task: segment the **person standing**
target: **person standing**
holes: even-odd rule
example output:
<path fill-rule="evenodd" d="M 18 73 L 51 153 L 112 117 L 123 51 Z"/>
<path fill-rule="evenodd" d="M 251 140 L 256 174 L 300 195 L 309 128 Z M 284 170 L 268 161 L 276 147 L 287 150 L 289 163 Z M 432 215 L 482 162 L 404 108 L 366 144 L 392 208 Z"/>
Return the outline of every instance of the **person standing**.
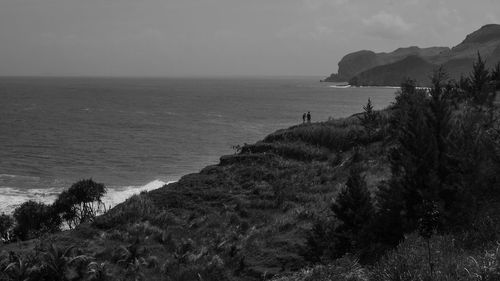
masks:
<path fill-rule="evenodd" d="M 303 121 L 304 124 L 306 121 L 306 113 L 303 113 L 302 117 Z"/>
<path fill-rule="evenodd" d="M 311 121 L 311 116 L 310 111 L 308 111 L 307 116 L 307 122 L 310 123 Z"/>

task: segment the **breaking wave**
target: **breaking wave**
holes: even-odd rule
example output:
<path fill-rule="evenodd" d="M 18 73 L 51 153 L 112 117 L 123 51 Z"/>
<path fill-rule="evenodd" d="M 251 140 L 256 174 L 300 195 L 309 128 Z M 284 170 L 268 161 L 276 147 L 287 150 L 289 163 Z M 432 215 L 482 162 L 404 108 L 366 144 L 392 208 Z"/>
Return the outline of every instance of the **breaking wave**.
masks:
<path fill-rule="evenodd" d="M 39 189 L 35 188 L 31 189 L 21 189 L 13 187 L 4 187 L 0 187 L 0 213 L 12 213 L 16 207 L 29 200 L 39 201 L 48 204 L 52 203 L 63 190 L 60 188 L 49 188 Z M 109 187 L 103 199 L 103 201 L 107 208 L 112 207 L 124 201 L 133 195 L 145 191 L 150 191 L 174 182 L 176 181 L 170 181 L 154 180 L 146 184 L 137 186 Z M 13 177 L 15 175 L 8 175 Z"/>

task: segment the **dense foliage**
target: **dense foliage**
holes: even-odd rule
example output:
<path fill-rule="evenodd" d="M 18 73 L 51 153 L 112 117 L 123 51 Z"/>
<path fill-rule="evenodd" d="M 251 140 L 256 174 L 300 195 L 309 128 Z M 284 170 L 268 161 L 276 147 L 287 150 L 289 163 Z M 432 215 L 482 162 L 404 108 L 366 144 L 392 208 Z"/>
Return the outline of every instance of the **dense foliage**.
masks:
<path fill-rule="evenodd" d="M 60 230 L 61 220 L 57 213 L 49 206 L 35 201 L 27 201 L 14 210 L 13 216 L 16 222 L 13 232 L 18 239 L 24 240 L 37 237 L 44 233 L 48 233 Z"/>
<path fill-rule="evenodd" d="M 5 214 L 1 214 L 0 217 L 0 239 L 6 241 L 10 240 L 10 231 L 12 228 L 14 224 L 14 219 L 10 216 Z"/>
<path fill-rule="evenodd" d="M 61 216 L 69 227 L 72 228 L 82 223 L 91 222 L 95 219 L 96 215 L 105 211 L 105 206 L 101 199 L 106 192 L 106 187 L 101 183 L 97 183 L 91 179 L 81 180 L 75 183 L 68 189 L 62 192 L 52 206 Z"/>
<path fill-rule="evenodd" d="M 97 183 L 90 179 L 79 181 L 72 185 L 69 189 L 62 192 L 53 204 L 46 204 L 32 200 L 25 202 L 15 209 L 12 215 L 0 214 L 0 239 L 6 242 L 36 238 L 44 234 L 57 232 L 64 226 L 72 228 L 86 222 L 92 222 L 97 215 L 105 212 L 105 207 L 102 198 L 106 191 L 106 187 L 101 183 Z"/>
<path fill-rule="evenodd" d="M 500 126 L 498 110 L 494 107 L 495 86 L 498 82 L 498 67 L 491 72 L 485 70 L 484 62 L 479 55 L 470 76 L 459 83 L 447 80 L 446 72 L 441 68 L 436 70 L 432 77 L 432 87 L 428 89 L 417 88 L 415 81 L 409 80 L 403 83 L 394 103 L 388 125 L 389 158 L 391 169 L 391 179 L 381 183 L 372 202 L 366 191 L 360 193 L 359 187 L 357 196 L 347 196 L 354 186 L 361 186 L 359 176 L 351 175 L 347 184 L 349 188 L 341 191 L 332 205 L 332 212 L 336 220 L 320 221 L 314 225 L 308 239 L 308 249 L 306 257 L 315 262 L 324 261 L 324 251 L 334 249 L 328 256 L 335 259 L 346 253 L 356 254 L 364 262 L 373 262 L 387 250 L 399 244 L 408 233 L 418 232 L 428 243 L 434 233 L 474 236 L 485 228 L 471 226 L 482 224 L 477 220 L 490 207 L 485 201 L 499 199 L 500 143 Z M 429 246 L 427 253 L 429 269 L 428 274 L 433 274 L 433 265 Z M 365 106 L 364 121 L 370 111 L 370 102 Z M 487 243 L 484 237 L 471 243 Z"/>

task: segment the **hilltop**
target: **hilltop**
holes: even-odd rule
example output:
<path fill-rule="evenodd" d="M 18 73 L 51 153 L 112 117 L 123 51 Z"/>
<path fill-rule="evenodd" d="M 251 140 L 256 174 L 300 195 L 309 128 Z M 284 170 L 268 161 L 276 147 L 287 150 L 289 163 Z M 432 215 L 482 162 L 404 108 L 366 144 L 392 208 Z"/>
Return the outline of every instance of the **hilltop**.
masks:
<path fill-rule="evenodd" d="M 443 65 L 452 79 L 458 80 L 461 75 L 467 74 L 479 52 L 486 61 L 488 67 L 491 68 L 500 61 L 500 24 L 490 24 L 484 26 L 468 35 L 461 43 L 452 48 L 442 47 L 419 48 L 414 46 L 406 48 L 399 48 L 389 53 L 376 53 L 366 50 L 351 53 L 343 57 L 338 64 L 338 73 L 331 75 L 323 81 L 330 82 L 349 82 L 354 85 L 369 86 L 381 85 L 390 86 L 397 86 L 402 82 L 402 78 L 412 77 L 417 79 L 420 85 L 429 86 L 428 70 Z M 414 58 L 408 61 L 407 57 L 419 57 L 419 61 Z"/>

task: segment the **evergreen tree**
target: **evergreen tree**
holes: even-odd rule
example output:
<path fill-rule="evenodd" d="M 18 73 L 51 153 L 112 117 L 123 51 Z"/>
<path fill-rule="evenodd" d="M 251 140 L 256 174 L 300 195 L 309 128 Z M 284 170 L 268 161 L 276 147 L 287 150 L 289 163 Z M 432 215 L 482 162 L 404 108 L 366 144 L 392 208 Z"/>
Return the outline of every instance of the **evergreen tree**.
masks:
<path fill-rule="evenodd" d="M 397 98 L 397 112 L 392 116 L 393 136 L 395 146 L 390 152 L 389 158 L 391 165 L 392 177 L 389 183 L 390 192 L 384 193 L 384 195 L 399 194 L 402 200 L 401 204 L 404 211 L 405 221 L 407 221 L 405 228 L 411 230 L 415 222 L 418 218 L 418 208 L 424 197 L 433 197 L 433 187 L 436 181 L 436 159 L 435 155 L 436 147 L 436 142 L 433 136 L 433 132 L 429 127 L 428 119 L 429 115 L 429 105 L 426 92 L 416 89 L 414 85 L 408 84 L 403 88 Z M 386 206 L 389 209 L 393 209 L 397 206 L 392 207 Z M 383 201 L 394 202 L 393 200 L 381 200 Z"/>
<path fill-rule="evenodd" d="M 451 109 L 450 98 L 453 91 L 453 86 L 445 82 L 448 77 L 442 66 L 434 72 L 432 79 L 432 87 L 429 92 L 430 96 L 428 116 L 427 117 L 429 128 L 432 132 L 433 138 L 435 142 L 435 160 L 436 186 L 434 187 L 436 190 L 435 196 L 424 199 L 432 201 L 441 200 L 446 208 L 451 205 L 456 192 L 456 183 L 453 181 L 457 178 L 451 177 L 454 169 L 455 162 L 450 155 L 449 151 L 450 143 L 450 136 L 453 129 Z"/>
<path fill-rule="evenodd" d="M 374 215 L 374 208 L 372 203 L 370 194 L 367 188 L 366 183 L 359 170 L 353 167 L 346 183 L 346 187 L 341 190 L 331 208 L 335 216 L 340 222 L 339 226 L 335 230 L 335 235 L 338 240 L 336 247 L 336 255 L 341 255 L 352 250 L 362 248 L 365 241 L 363 241 L 364 231 L 370 223 Z"/>
<path fill-rule="evenodd" d="M 399 189 L 395 189 L 394 186 L 387 183 L 382 183 L 378 188 L 376 196 L 377 208 L 377 213 L 372 226 L 370 229 L 373 234 L 373 238 L 374 242 L 389 247 L 395 247 L 404 237 L 404 226 L 406 225 L 404 221 L 404 207 L 403 192 Z"/>
<path fill-rule="evenodd" d="M 312 229 L 308 234 L 306 240 L 306 248 L 302 255 L 308 261 L 315 263 L 321 262 L 324 256 L 330 257 L 335 256 L 334 251 L 335 253 L 334 246 L 336 243 L 336 238 L 333 234 L 334 229 L 332 228 L 333 222 L 326 220 L 317 220 L 313 225 Z"/>
<path fill-rule="evenodd" d="M 492 82 L 493 82 L 496 91 L 500 90 L 500 62 L 498 62 L 492 70 L 491 73 L 490 77 Z"/>
<path fill-rule="evenodd" d="M 491 86 L 490 81 L 490 76 L 489 72 L 486 68 L 486 62 L 482 58 L 479 51 L 477 55 L 477 60 L 473 64 L 473 69 L 471 73 L 469 78 L 470 82 L 470 88 L 468 89 L 472 99 L 475 105 L 491 105 L 494 99 L 494 92 Z"/>
<path fill-rule="evenodd" d="M 378 119 L 378 114 L 374 110 L 374 109 L 372 105 L 371 99 L 368 99 L 367 105 L 363 106 L 363 115 L 359 118 L 362 126 L 364 127 L 370 138 L 376 128 Z"/>
<path fill-rule="evenodd" d="M 428 93 L 417 89 L 411 83 L 403 86 L 400 94 L 397 98 L 398 109 L 394 117 L 398 119 L 393 121 L 395 146 L 391 151 L 390 156 L 392 175 L 387 192 L 381 192 L 378 196 L 398 196 L 401 203 L 385 198 L 379 198 L 386 210 L 400 209 L 404 217 L 400 220 L 404 223 L 403 230 L 410 231 L 414 229 L 422 211 L 422 202 L 427 201 L 440 202 L 441 205 L 452 205 L 455 185 L 451 176 L 453 172 L 453 162 L 448 151 L 450 134 L 453 126 L 450 105 L 450 98 L 453 86 L 446 83 L 447 75 L 443 68 L 439 68 L 434 73 L 431 80 L 432 86 Z M 393 207 L 387 204 L 396 204 Z"/>

